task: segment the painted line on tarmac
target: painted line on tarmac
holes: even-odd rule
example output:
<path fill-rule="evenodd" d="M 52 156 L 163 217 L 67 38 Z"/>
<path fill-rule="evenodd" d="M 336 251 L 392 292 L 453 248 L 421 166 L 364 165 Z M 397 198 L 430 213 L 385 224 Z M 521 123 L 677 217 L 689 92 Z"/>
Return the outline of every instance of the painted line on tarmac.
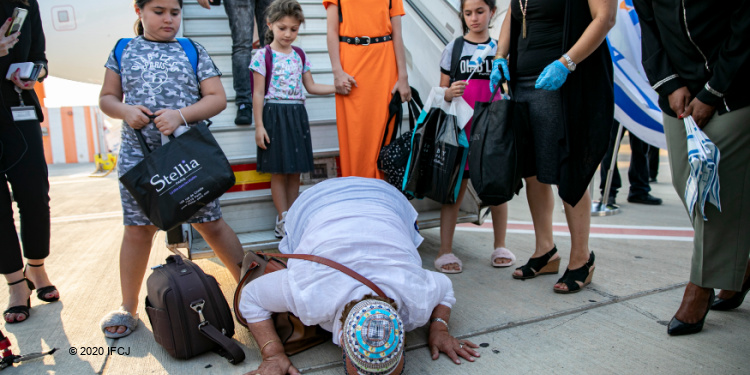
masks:
<path fill-rule="evenodd" d="M 585 312 L 599 308 L 628 301 L 639 298 L 666 292 L 685 287 L 688 282 L 684 282 L 638 292 L 629 295 L 621 296 L 617 296 L 613 295 L 605 300 L 591 303 L 583 306 L 551 313 L 537 317 L 515 321 L 511 321 L 504 324 L 497 325 L 455 336 L 456 339 L 465 339 L 509 329 L 546 321 L 566 316 Z M 407 346 L 405 350 L 408 351 L 427 347 L 427 343 L 411 346 Z M 601 293 L 593 288 L 589 287 L 591 291 L 601 295 Z"/>
<path fill-rule="evenodd" d="M 687 282 L 680 283 L 638 292 L 629 295 L 619 296 L 602 293 L 591 287 L 586 289 L 600 295 L 605 296 L 605 300 L 591 303 L 578 307 L 551 313 L 536 317 L 509 322 L 470 332 L 463 334 L 455 335 L 455 339 L 468 339 L 513 328 L 525 326 L 575 314 L 584 313 L 591 310 L 636 299 L 685 287 Z M 342 361 L 336 361 L 297 369 L 302 373 L 314 372 L 342 367 Z M 429 343 L 422 343 L 418 344 L 405 346 L 405 352 L 413 351 L 419 349 L 426 348 Z"/>
<path fill-rule="evenodd" d="M 79 183 L 90 183 L 94 181 L 108 181 L 107 179 L 97 178 L 99 179 L 92 178 L 88 178 L 90 179 L 62 180 L 50 180 L 50 185 L 68 184 Z"/>
<path fill-rule="evenodd" d="M 655 240 L 678 241 L 688 242 L 693 241 L 693 228 L 685 227 L 632 226 L 622 225 L 610 225 L 592 224 L 590 230 L 590 238 L 597 238 L 620 239 L 643 240 Z M 534 227 L 532 222 L 508 221 L 507 233 L 524 234 L 534 234 Z M 492 222 L 486 222 L 479 226 L 472 224 L 458 224 L 456 229 L 464 231 L 483 232 L 492 232 Z M 569 230 L 566 223 L 553 223 L 553 234 L 557 236 L 570 236 Z"/>
<path fill-rule="evenodd" d="M 111 211 L 113 212 L 108 212 L 88 214 L 67 216 L 59 217 L 55 217 L 51 218 L 51 223 L 60 223 L 75 222 L 95 220 L 105 219 L 122 218 L 122 211 Z"/>

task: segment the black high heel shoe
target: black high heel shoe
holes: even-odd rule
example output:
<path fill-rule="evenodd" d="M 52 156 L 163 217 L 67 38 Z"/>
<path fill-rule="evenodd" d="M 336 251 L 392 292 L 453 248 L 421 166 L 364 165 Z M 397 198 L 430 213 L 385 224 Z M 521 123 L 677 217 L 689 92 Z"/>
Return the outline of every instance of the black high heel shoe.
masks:
<path fill-rule="evenodd" d="M 46 298 L 45 296 L 50 293 L 57 291 L 56 287 L 53 285 L 48 286 L 37 289 L 36 293 L 38 299 L 47 302 L 55 302 L 59 300 L 59 292 L 58 297 Z M 36 289 L 34 283 L 27 279 L 30 289 L 32 290 Z M 35 267 L 43 267 L 44 263 L 37 265 L 27 263 L 27 268 L 28 266 Z M 26 269 L 24 269 L 24 278 L 26 275 Z"/>
<path fill-rule="evenodd" d="M 702 318 L 699 322 L 695 323 L 686 323 L 679 320 L 675 317 L 671 319 L 668 325 L 668 329 L 667 333 L 672 336 L 686 335 L 700 332 L 703 328 L 706 317 L 714 302 L 715 298 L 715 293 L 713 289 L 711 289 L 708 305 L 704 314 Z"/>
<path fill-rule="evenodd" d="M 747 294 L 750 289 L 750 277 L 743 283 L 741 292 L 736 292 L 731 298 L 727 299 L 716 298 L 715 302 L 711 306 L 711 310 L 721 311 L 725 311 L 734 309 L 740 306 L 743 302 Z"/>
<path fill-rule="evenodd" d="M 3 316 L 5 320 L 6 324 L 13 324 L 20 323 L 25 321 L 29 319 L 30 313 L 30 298 L 28 298 L 25 306 L 23 305 L 13 306 L 7 309 L 3 312 Z M 9 286 L 12 286 L 20 283 L 26 281 L 27 285 L 31 291 L 33 288 L 33 283 L 25 277 L 15 282 L 6 284 Z M 10 314 L 23 314 L 26 318 L 23 320 L 15 320 L 10 322 L 5 318 Z"/>

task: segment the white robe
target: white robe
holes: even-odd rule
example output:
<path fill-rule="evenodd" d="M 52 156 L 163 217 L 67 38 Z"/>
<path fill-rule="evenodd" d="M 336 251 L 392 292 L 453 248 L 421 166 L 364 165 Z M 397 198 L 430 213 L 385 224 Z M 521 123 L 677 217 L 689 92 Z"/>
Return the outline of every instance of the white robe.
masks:
<path fill-rule="evenodd" d="M 356 271 L 380 287 L 385 294 L 396 301 L 399 314 L 408 332 L 427 323 L 434 308 L 440 303 L 451 308 L 455 301 L 451 281 L 443 274 L 423 269 L 417 248 L 423 239 L 416 230 L 417 213 L 399 191 L 382 180 L 353 177 L 326 180 L 302 193 L 287 214 L 285 227 L 287 234 L 278 247 L 282 253 L 311 254 L 334 260 Z M 271 313 L 288 311 L 297 315 L 305 325 L 318 325 L 333 333 L 333 340 L 338 346 L 341 329 L 340 319 L 343 308 L 348 302 L 360 299 L 367 294 L 375 294 L 372 290 L 344 273 L 324 265 L 304 260 L 290 259 L 287 269 L 262 276 L 243 289 L 239 310 L 250 324 L 270 318 Z"/>

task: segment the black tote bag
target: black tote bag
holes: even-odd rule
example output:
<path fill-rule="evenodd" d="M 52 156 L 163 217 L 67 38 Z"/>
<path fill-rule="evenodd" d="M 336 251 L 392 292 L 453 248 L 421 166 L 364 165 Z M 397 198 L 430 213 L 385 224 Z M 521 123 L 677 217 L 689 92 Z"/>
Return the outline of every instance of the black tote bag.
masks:
<path fill-rule="evenodd" d="M 498 205 L 511 200 L 514 194 L 518 194 L 522 185 L 522 161 L 518 155 L 518 150 L 524 147 L 529 127 L 528 103 L 517 102 L 512 99 L 493 101 L 498 91 L 502 91 L 501 81 L 496 88 L 489 102 L 475 102 L 469 152 L 469 163 L 470 177 L 473 187 L 484 205 Z"/>
<path fill-rule="evenodd" d="M 411 151 L 411 139 L 415 126 L 415 113 L 420 113 L 422 104 L 418 92 L 412 88 L 412 100 L 407 103 L 409 119 L 409 131 L 402 133 L 401 128 L 403 116 L 403 107 L 400 98 L 400 94 L 396 91 L 389 105 L 389 113 L 388 126 L 393 120 L 392 131 L 389 132 L 387 128 L 382 141 L 377 164 L 379 169 L 384 172 L 387 182 L 400 190 L 402 189 L 404 176 Z M 403 194 L 409 199 L 413 199 L 412 195 L 405 193 Z M 385 144 L 390 137 L 390 143 Z"/>
<path fill-rule="evenodd" d="M 434 153 L 435 138 L 438 125 L 445 113 L 439 108 L 433 107 L 431 108 L 423 108 L 414 131 L 412 132 L 410 153 L 403 182 L 402 191 L 415 197 L 421 199 L 431 190 L 432 176 L 432 160 Z"/>
<path fill-rule="evenodd" d="M 170 136 L 170 142 L 153 151 L 149 149 L 141 132 L 137 129 L 136 134 L 144 154 L 144 159 L 119 178 L 122 183 L 133 196 L 150 221 L 162 230 L 169 230 L 187 221 L 199 210 L 209 203 L 218 198 L 235 184 L 235 178 L 226 156 L 206 126 L 201 124 L 191 127 L 179 137 Z"/>
<path fill-rule="evenodd" d="M 433 155 L 431 159 L 431 189 L 424 195 L 442 204 L 456 203 L 465 167 L 469 144 L 465 131 L 459 127 L 459 121 L 456 115 L 445 112 L 441 110 L 433 148 Z"/>

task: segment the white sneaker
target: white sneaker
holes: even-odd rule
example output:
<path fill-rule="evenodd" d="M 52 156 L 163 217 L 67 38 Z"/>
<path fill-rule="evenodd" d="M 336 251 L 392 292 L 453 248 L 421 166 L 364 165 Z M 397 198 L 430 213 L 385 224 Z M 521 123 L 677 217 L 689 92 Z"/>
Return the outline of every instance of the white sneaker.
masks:
<path fill-rule="evenodd" d="M 285 217 L 287 212 L 286 211 L 282 213 L 282 216 L 280 221 L 277 215 L 276 219 L 274 233 L 276 238 L 283 238 L 285 234 Z"/>

